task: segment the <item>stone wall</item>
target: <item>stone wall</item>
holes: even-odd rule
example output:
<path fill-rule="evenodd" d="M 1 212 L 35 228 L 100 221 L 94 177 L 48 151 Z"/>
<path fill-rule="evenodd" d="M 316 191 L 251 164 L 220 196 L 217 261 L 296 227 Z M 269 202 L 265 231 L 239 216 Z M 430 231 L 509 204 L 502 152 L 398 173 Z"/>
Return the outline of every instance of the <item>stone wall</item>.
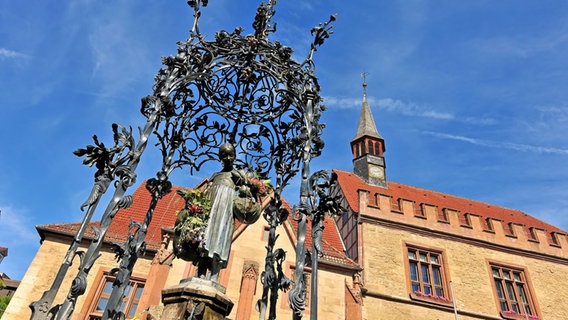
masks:
<path fill-rule="evenodd" d="M 489 262 L 495 262 L 522 268 L 527 276 L 532 295 L 535 299 L 541 315 L 544 319 L 568 319 L 568 307 L 562 302 L 568 300 L 568 291 L 562 279 L 568 272 L 568 261 L 554 260 L 546 255 L 530 254 L 505 248 L 478 243 L 465 242 L 463 238 L 454 238 L 434 232 L 417 232 L 406 226 L 398 225 L 390 221 L 376 221 L 369 219 L 363 223 L 364 248 L 363 252 L 364 270 L 364 283 L 368 293 L 364 301 L 364 319 L 378 319 L 372 315 L 381 314 L 388 314 L 390 319 L 411 319 L 420 314 L 420 319 L 455 319 L 451 306 L 446 308 L 415 301 L 410 298 L 405 246 L 408 244 L 442 251 L 446 266 L 447 280 L 452 281 L 454 296 L 461 319 L 500 319 L 498 307 L 493 290 L 493 284 Z"/>
<path fill-rule="evenodd" d="M 243 226 L 236 230 L 228 269 L 223 270 L 220 279 L 226 278 L 227 294 L 235 304 L 229 318 L 234 319 L 239 306 L 240 293 L 244 267 L 254 261 L 259 267 L 259 273 L 264 270 L 267 240 L 263 240 L 264 230 L 267 226 L 261 218 L 256 224 Z M 345 279 L 351 280 L 350 274 L 327 270 L 320 265 L 319 276 L 319 302 L 318 315 L 320 319 L 345 319 L 345 301 L 343 291 Z M 289 224 L 277 228 L 278 239 L 275 247 L 284 249 L 286 252 L 285 273 L 292 279 L 295 263 L 294 232 Z M 277 319 L 291 319 L 292 313 L 288 305 L 286 293 L 281 293 L 278 302 Z M 253 295 L 250 319 L 258 319 L 258 314 L 255 310 L 255 305 L 262 295 L 262 286 L 259 275 Z M 309 317 L 309 307 L 304 314 Z M 180 262 L 180 260 L 174 260 L 174 265 Z M 175 277 L 172 271 L 171 277 Z"/>
<path fill-rule="evenodd" d="M 227 295 L 235 304 L 229 317 L 235 320 L 241 294 L 241 284 L 246 266 L 254 263 L 259 267 L 255 286 L 247 286 L 252 292 L 250 311 L 250 319 L 258 319 L 258 314 L 255 309 L 255 305 L 262 295 L 262 285 L 260 281 L 260 274 L 264 269 L 267 242 L 263 237 L 266 224 L 262 218 L 256 224 L 239 226 L 234 234 L 234 241 L 228 268 L 220 273 L 220 283 L 227 287 Z M 32 313 L 28 304 L 39 299 L 43 293 L 50 287 L 69 247 L 71 237 L 55 236 L 46 238 L 41 246 L 23 278 L 20 286 L 2 319 L 28 319 Z M 352 271 L 335 267 L 326 269 L 326 265 L 320 262 L 319 281 L 319 303 L 318 314 L 320 319 L 345 319 L 345 283 L 351 283 Z M 118 266 L 113 254 L 106 245 L 105 250 L 92 269 L 88 278 L 89 286 L 86 293 L 79 298 L 72 319 L 83 319 L 88 311 L 84 307 L 86 300 L 92 299 L 93 282 L 102 269 L 107 270 Z M 295 233 L 289 222 L 277 229 L 279 236 L 276 247 L 284 249 L 287 254 L 284 270 L 288 277 L 293 278 L 295 262 Z M 165 288 L 179 284 L 182 279 L 193 276 L 196 268 L 190 263 L 175 258 L 167 269 L 167 275 L 161 274 L 157 276 L 166 276 Z M 64 300 L 79 264 L 77 257 L 74 264 L 70 269 L 54 303 L 60 303 Z M 139 259 L 133 274 L 143 277 L 149 276 L 153 255 L 150 251 L 146 257 Z M 278 319 L 290 319 L 292 315 L 285 292 L 280 294 L 277 311 Z M 86 251 L 88 243 L 84 243 L 80 250 Z M 145 316 L 144 310 L 137 310 L 137 314 Z M 152 288 L 160 293 L 162 288 Z M 309 306 L 304 314 L 309 315 Z"/>
<path fill-rule="evenodd" d="M 5 320 L 13 320 L 29 319 L 31 315 L 30 303 L 40 299 L 44 291 L 49 290 L 56 276 L 60 266 L 70 245 L 70 238 L 53 237 L 44 240 L 37 253 L 27 270 L 2 319 Z M 108 251 L 104 251 L 93 267 L 87 279 L 89 285 L 86 293 L 79 298 L 75 307 L 75 311 L 72 319 L 83 319 L 80 315 L 84 304 L 90 291 L 93 287 L 94 280 L 100 268 L 111 268 L 119 266 L 114 258 L 114 254 Z M 62 303 L 66 297 L 72 281 L 77 273 L 77 269 L 79 265 L 79 258 L 76 257 L 73 264 L 69 269 L 54 302 L 54 305 Z M 139 259 L 135 269 L 135 273 L 146 275 L 148 272 L 151 259 Z M 87 244 L 83 244 L 79 250 L 87 251 Z"/>

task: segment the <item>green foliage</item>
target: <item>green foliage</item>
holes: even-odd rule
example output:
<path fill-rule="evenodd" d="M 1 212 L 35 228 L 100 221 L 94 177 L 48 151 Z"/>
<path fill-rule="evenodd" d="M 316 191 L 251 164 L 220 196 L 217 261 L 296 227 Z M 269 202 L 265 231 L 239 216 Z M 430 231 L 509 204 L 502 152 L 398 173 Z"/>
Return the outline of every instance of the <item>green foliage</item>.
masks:
<path fill-rule="evenodd" d="M 197 190 L 190 190 L 180 189 L 177 193 L 185 199 L 185 208 L 178 212 L 178 218 L 174 230 L 192 230 L 191 236 L 197 236 L 206 227 L 208 220 L 211 207 L 211 202 L 208 193 Z"/>
<path fill-rule="evenodd" d="M 207 191 L 202 192 L 198 190 L 192 189 L 181 189 L 176 192 L 185 200 L 186 204 L 186 208 L 183 210 L 189 209 L 193 206 L 197 206 L 201 211 L 209 212 L 211 205 L 211 200 L 209 199 L 209 195 Z"/>
<path fill-rule="evenodd" d="M 7 307 L 11 299 L 10 295 L 5 297 L 0 297 L 0 318 L 2 318 L 3 314 Z"/>

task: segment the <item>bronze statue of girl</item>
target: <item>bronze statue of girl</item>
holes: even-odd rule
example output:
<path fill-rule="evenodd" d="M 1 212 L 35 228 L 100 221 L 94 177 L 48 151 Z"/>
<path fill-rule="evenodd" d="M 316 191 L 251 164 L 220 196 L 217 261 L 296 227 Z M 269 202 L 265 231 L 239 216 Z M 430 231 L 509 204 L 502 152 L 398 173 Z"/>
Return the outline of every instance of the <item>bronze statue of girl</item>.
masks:
<path fill-rule="evenodd" d="M 226 268 L 230 253 L 234 223 L 233 209 L 234 205 L 235 191 L 237 187 L 246 183 L 246 173 L 234 169 L 233 165 L 236 157 L 234 145 L 226 143 L 219 148 L 219 157 L 223 167 L 221 171 L 214 174 L 211 179 L 211 184 L 209 187 L 209 194 L 211 202 L 211 206 L 208 224 L 205 231 L 205 243 L 201 251 L 197 274 L 199 278 L 204 278 L 208 268 L 210 271 L 210 280 L 218 283 L 218 276 L 221 269 Z"/>

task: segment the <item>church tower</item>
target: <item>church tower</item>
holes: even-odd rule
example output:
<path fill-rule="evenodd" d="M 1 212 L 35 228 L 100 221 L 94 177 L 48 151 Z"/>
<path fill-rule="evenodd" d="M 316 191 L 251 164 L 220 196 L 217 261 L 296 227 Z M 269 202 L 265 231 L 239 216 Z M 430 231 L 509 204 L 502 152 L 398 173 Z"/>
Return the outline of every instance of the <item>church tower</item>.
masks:
<path fill-rule="evenodd" d="M 367 84 L 365 78 L 365 74 L 363 74 L 364 81 L 363 84 L 363 102 L 356 135 L 351 142 L 351 147 L 353 154 L 354 173 L 366 182 L 371 185 L 387 188 L 386 172 L 385 171 L 386 167 L 384 158 L 385 146 L 384 140 L 378 132 L 368 103 L 366 90 Z"/>

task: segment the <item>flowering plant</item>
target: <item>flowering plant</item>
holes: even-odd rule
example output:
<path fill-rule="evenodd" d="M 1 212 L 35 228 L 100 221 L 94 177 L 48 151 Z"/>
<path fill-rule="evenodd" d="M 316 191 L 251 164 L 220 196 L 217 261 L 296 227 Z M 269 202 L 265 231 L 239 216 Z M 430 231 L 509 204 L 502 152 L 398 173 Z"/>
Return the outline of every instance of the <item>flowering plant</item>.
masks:
<path fill-rule="evenodd" d="M 253 195 L 263 197 L 270 193 L 272 189 L 272 187 L 270 183 L 270 180 L 266 180 L 260 179 L 256 173 L 251 177 L 249 177 L 247 183 Z"/>
<path fill-rule="evenodd" d="M 178 234 L 182 244 L 185 243 L 196 245 L 204 245 L 205 241 L 204 235 L 208 220 L 211 207 L 211 202 L 208 193 L 197 190 L 185 190 L 183 189 L 176 192 L 185 199 L 185 208 L 179 211 L 174 228 L 174 231 Z"/>
<path fill-rule="evenodd" d="M 186 207 L 181 211 L 188 210 L 192 213 L 198 213 L 200 214 L 210 210 L 211 206 L 211 201 L 207 192 L 194 189 L 189 190 L 181 189 L 177 193 L 184 198 L 186 203 Z"/>
<path fill-rule="evenodd" d="M 534 319 L 539 319 L 539 317 L 535 315 L 520 313 L 517 312 L 513 310 L 505 310 L 507 311 L 502 311 L 502 314 L 506 316 L 513 316 L 516 318 L 527 319 L 525 318 Z"/>
<path fill-rule="evenodd" d="M 451 301 L 450 299 L 443 296 L 439 296 L 435 294 L 427 294 L 423 292 L 419 291 L 414 291 L 414 293 L 415 295 L 429 298 L 446 302 L 450 302 Z"/>

